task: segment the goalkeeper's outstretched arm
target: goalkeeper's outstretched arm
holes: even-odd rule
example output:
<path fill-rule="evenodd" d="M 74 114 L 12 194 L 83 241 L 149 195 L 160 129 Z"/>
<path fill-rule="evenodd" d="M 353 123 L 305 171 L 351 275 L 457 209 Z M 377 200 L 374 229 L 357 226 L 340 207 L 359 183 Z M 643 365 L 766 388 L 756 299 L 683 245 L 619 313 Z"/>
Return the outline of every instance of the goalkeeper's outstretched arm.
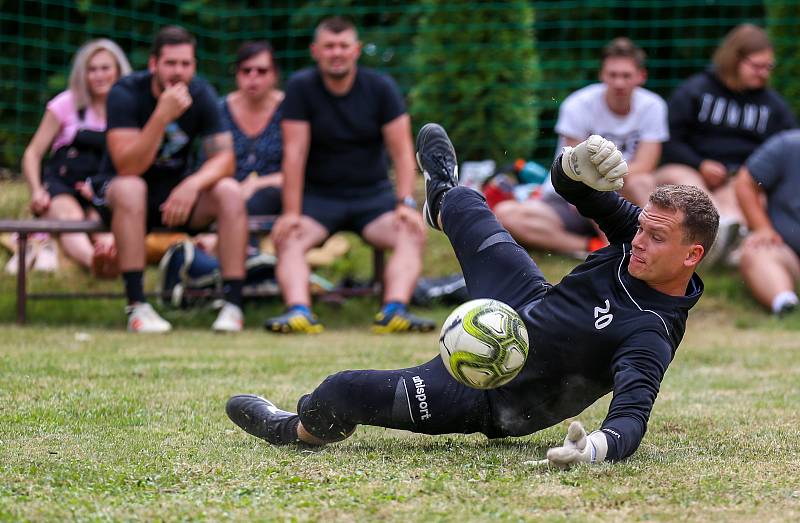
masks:
<path fill-rule="evenodd" d="M 612 244 L 631 241 L 636 231 L 640 209 L 620 196 L 615 191 L 623 186 L 623 178 L 627 172 L 627 165 L 613 143 L 597 135 L 593 135 L 575 147 L 565 147 L 563 153 L 557 157 L 551 167 L 551 179 L 556 192 L 577 208 L 581 215 L 597 222 Z"/>
<path fill-rule="evenodd" d="M 644 331 L 628 346 L 619 349 L 612 364 L 614 379 L 613 399 L 601 428 L 587 435 L 580 422 L 572 422 L 562 446 L 550 449 L 547 454 L 547 463 L 564 469 L 578 463 L 598 463 L 605 460 L 614 461 L 625 459 L 637 450 L 646 431 L 651 411 L 659 391 L 661 381 L 672 358 L 672 351 L 668 343 L 659 336 Z"/>

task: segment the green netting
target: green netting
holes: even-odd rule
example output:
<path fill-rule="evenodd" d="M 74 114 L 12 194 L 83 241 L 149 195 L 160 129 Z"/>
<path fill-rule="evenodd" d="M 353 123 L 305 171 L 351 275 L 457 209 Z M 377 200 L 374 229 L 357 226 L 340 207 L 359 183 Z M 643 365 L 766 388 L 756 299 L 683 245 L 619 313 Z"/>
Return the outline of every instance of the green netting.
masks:
<path fill-rule="evenodd" d="M 236 48 L 244 39 L 267 38 L 273 43 L 283 77 L 310 63 L 307 49 L 314 24 L 325 15 L 346 14 L 358 24 L 365 47 L 362 63 L 392 73 L 407 96 L 415 127 L 431 119 L 446 121 L 451 128 L 464 127 L 456 145 L 469 156 L 494 155 L 508 148 L 507 154 L 524 155 L 547 163 L 552 156 L 555 139 L 552 130 L 559 102 L 573 90 L 596 80 L 599 49 L 613 37 L 627 35 L 648 51 L 649 88 L 666 97 L 679 81 L 705 67 L 720 37 L 736 24 L 749 21 L 767 27 L 776 43 L 778 65 L 773 85 L 795 104 L 794 93 L 800 89 L 794 69 L 800 67 L 794 33 L 800 19 L 799 2 L 739 0 L 675 1 L 640 0 L 501 2 L 481 2 L 420 0 L 410 1 L 283 1 L 275 2 L 194 0 L 181 3 L 150 0 L 105 1 L 101 0 L 62 1 L 0 0 L 0 164 L 18 170 L 22 151 L 35 130 L 47 101 L 65 86 L 73 53 L 87 39 L 104 36 L 116 40 L 126 51 L 135 69 L 145 67 L 150 39 L 158 27 L 172 22 L 184 25 L 198 37 L 199 71 L 223 93 L 234 87 L 229 64 Z M 427 95 L 437 100 L 437 106 L 421 103 Z"/>

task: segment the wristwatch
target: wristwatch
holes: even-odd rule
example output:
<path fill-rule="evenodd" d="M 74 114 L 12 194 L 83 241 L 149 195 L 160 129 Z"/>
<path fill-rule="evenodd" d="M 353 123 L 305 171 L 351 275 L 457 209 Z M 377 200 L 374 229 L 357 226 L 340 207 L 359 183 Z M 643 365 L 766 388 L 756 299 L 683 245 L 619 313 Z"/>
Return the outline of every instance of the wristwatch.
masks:
<path fill-rule="evenodd" d="M 411 196 L 405 196 L 405 197 L 397 199 L 397 204 L 401 204 L 416 210 L 417 208 L 417 203 L 413 197 Z"/>

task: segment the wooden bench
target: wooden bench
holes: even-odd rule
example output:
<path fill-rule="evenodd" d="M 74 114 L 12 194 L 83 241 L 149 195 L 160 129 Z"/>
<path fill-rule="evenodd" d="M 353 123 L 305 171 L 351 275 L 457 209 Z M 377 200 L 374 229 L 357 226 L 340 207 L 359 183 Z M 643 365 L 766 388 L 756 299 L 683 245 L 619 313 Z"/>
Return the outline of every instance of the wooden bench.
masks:
<path fill-rule="evenodd" d="M 26 249 L 29 235 L 35 233 L 61 234 L 66 233 L 88 233 L 109 232 L 109 228 L 99 221 L 66 221 L 35 219 L 19 220 L 1 219 L 0 224 L 0 233 L 5 232 L 17 233 L 17 248 L 18 258 L 16 296 L 17 323 L 21 325 L 26 322 L 26 308 L 28 299 L 89 298 L 124 298 L 125 294 L 121 292 L 89 292 L 27 293 Z M 277 216 L 249 216 L 248 221 L 248 228 L 251 233 L 265 235 L 270 232 Z M 384 264 L 384 251 L 373 248 L 373 283 L 368 292 L 378 288 L 382 280 Z M 331 291 L 338 296 L 348 296 L 365 293 L 366 292 L 339 290 Z M 254 293 L 245 293 L 246 296 L 275 296 L 275 294 Z M 155 297 L 156 293 L 148 293 L 148 297 Z M 212 223 L 210 231 L 216 230 Z"/>

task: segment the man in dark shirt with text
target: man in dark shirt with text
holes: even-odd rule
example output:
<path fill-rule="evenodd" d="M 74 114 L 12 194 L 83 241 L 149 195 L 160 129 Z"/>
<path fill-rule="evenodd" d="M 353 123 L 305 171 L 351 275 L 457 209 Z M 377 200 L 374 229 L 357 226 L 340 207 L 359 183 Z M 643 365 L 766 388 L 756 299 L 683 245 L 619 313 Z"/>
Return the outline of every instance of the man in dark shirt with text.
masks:
<path fill-rule="evenodd" d="M 181 27 L 168 26 L 161 29 L 154 40 L 147 71 L 135 72 L 116 83 L 108 97 L 108 127 L 107 140 L 110 160 L 105 169 L 115 174 L 104 194 L 111 213 L 110 223 L 115 238 L 128 301 L 128 330 L 134 332 L 167 332 L 172 326 L 157 314 L 145 299 L 143 289 L 143 271 L 145 264 L 145 233 L 155 227 L 183 228 L 188 231 L 201 230 L 213 221 L 217 222 L 225 302 L 212 328 L 216 331 L 238 331 L 242 329 L 243 318 L 241 309 L 245 251 L 247 236 L 247 217 L 239 185 L 232 177 L 235 162 L 230 133 L 224 130 L 218 110 L 216 93 L 206 81 L 194 77 L 196 66 L 194 37 Z M 200 138 L 207 160 L 194 172 L 190 172 L 192 147 L 196 138 Z"/>
<path fill-rule="evenodd" d="M 663 377 L 684 334 L 688 312 L 701 296 L 704 284 L 694 271 L 715 238 L 719 216 L 706 192 L 691 186 L 663 186 L 654 191 L 643 209 L 617 195 L 628 167 L 613 143 L 595 134 L 574 148 L 566 147 L 550 169 L 555 189 L 588 218 L 595 219 L 611 244 L 593 253 L 557 285 L 550 285 L 530 257 L 500 225 L 478 192 L 457 185 L 456 154 L 443 128 L 435 123 L 423 127 L 417 139 L 417 157 L 426 180 L 425 219 L 431 227 L 445 231 L 459 259 L 471 298 L 493 298 L 509 304 L 522 316 L 530 336 L 530 354 L 520 374 L 506 385 L 490 390 L 472 389 L 451 378 L 439 356 L 417 367 L 389 371 L 369 370 L 340 372 L 327 378 L 318 388 L 298 401 L 298 414 L 282 411 L 260 396 L 242 395 L 231 397 L 226 408 L 229 417 L 244 430 L 273 444 L 302 443 L 319 445 L 347 438 L 360 423 L 430 434 L 481 432 L 490 438 L 526 435 L 575 416 L 610 391 L 614 395 L 601 429 L 587 435 L 579 421 L 571 423 L 563 446 L 549 449 L 546 462 L 558 466 L 621 460 L 638 449 Z"/>
<path fill-rule="evenodd" d="M 358 233 L 372 246 L 393 251 L 383 275 L 383 307 L 374 320 L 373 330 L 380 333 L 433 330 L 434 323 L 411 315 L 406 308 L 421 270 L 426 231 L 412 194 L 415 174 L 410 120 L 397 86 L 388 76 L 357 66 L 361 48 L 355 27 L 342 17 L 324 19 L 317 27 L 310 51 L 318 66 L 299 71 L 287 82 L 282 125 L 284 152 L 283 212 L 274 227 L 273 237 L 277 250 L 278 263 L 276 273 L 287 309 L 284 314 L 267 320 L 264 325 L 267 330 L 280 333 L 302 332 L 317 333 L 323 328 L 312 312 L 309 285 L 310 271 L 304 253 L 338 230 L 348 230 Z M 388 177 L 387 148 L 395 169 L 395 190 Z"/>

